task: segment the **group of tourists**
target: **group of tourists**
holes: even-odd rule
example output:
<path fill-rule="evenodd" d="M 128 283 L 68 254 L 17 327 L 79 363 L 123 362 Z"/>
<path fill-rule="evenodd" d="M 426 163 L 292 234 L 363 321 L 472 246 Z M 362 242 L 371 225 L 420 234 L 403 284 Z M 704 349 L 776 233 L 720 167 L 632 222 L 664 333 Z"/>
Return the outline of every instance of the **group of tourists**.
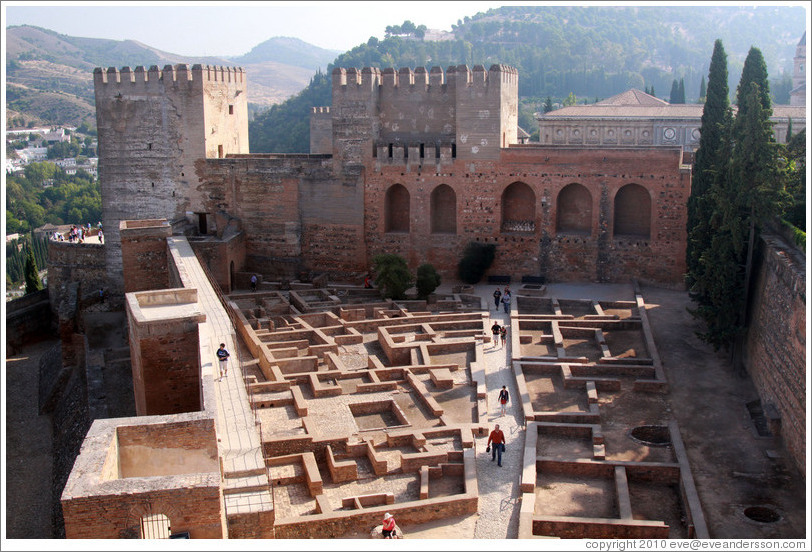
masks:
<path fill-rule="evenodd" d="M 510 309 L 511 297 L 510 287 L 509 285 L 504 288 L 504 293 L 498 288 L 494 291 L 493 295 L 495 304 L 495 308 L 498 312 L 500 303 L 503 304 L 504 312 L 508 314 L 510 313 Z"/>
<path fill-rule="evenodd" d="M 84 243 L 85 239 L 91 236 L 92 228 L 91 222 L 84 225 L 71 225 L 70 229 L 68 232 L 67 241 L 71 243 Z M 102 223 L 98 221 L 98 227 L 97 235 L 100 243 L 104 244 L 104 237 L 102 229 Z M 55 241 L 65 241 L 65 237 L 62 232 L 54 231 L 52 238 Z"/>

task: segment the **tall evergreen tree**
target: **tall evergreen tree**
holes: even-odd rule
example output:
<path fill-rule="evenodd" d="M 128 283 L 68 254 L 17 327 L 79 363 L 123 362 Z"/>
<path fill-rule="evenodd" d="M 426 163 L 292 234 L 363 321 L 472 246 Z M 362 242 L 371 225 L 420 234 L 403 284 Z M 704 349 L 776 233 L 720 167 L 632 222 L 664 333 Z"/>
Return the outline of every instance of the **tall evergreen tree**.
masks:
<path fill-rule="evenodd" d="M 697 103 L 703 103 L 705 102 L 706 94 L 706 84 L 705 77 L 706 76 L 702 75 L 700 86 L 699 95 Z"/>
<path fill-rule="evenodd" d="M 725 164 L 729 158 L 720 154 L 719 150 L 723 143 L 723 131 L 732 116 L 729 103 L 728 75 L 726 54 L 721 40 L 716 39 L 709 69 L 707 95 L 701 120 L 699 146 L 695 154 L 691 193 L 687 205 L 687 228 L 688 236 L 686 254 L 686 284 L 693 294 L 698 294 L 697 299 L 701 301 L 702 291 L 693 289 L 695 283 L 701 276 L 703 269 L 699 262 L 700 257 L 710 245 L 712 234 L 709 224 L 712 208 L 711 200 L 706 195 L 717 173 L 725 170 Z"/>
<path fill-rule="evenodd" d="M 37 265 L 35 260 L 33 251 L 30 246 L 27 250 L 25 269 L 25 278 L 26 294 L 32 293 L 43 289 L 43 286 L 39 276 Z"/>
<path fill-rule="evenodd" d="M 725 124 L 722 142 L 717 152 L 720 163 L 707 194 L 710 218 L 708 225 L 711 237 L 708 247 L 701 253 L 692 296 L 700 305 L 693 313 L 705 321 L 706 329 L 700 336 L 717 349 L 723 347 L 732 352 L 733 366 L 743 372 L 743 337 L 747 322 L 746 315 L 754 246 L 759 227 L 776 216 L 787 198 L 782 171 L 779 166 L 778 146 L 773 139 L 769 95 L 765 105 L 762 84 L 766 85 L 766 71 L 758 70 L 763 61 L 757 49 L 751 49 L 737 93 L 740 103 L 736 119 Z M 722 159 L 730 159 L 725 170 L 719 170 Z"/>
<path fill-rule="evenodd" d="M 669 98 L 669 103 L 674 104 L 678 103 L 679 91 L 679 87 L 678 82 L 675 78 L 672 82 L 671 92 Z"/>
<path fill-rule="evenodd" d="M 743 114 L 743 109 L 747 109 L 744 99 L 750 90 L 750 83 L 756 83 L 759 87 L 759 95 L 760 103 L 763 109 L 771 109 L 771 104 L 768 77 L 766 63 L 760 50 L 755 47 L 751 47 L 745 60 L 740 81 L 737 89 L 736 104 L 739 110 L 737 116 Z"/>
<path fill-rule="evenodd" d="M 685 104 L 686 102 L 685 89 L 684 80 L 685 79 L 681 78 L 680 79 L 678 87 L 678 103 L 681 104 Z"/>

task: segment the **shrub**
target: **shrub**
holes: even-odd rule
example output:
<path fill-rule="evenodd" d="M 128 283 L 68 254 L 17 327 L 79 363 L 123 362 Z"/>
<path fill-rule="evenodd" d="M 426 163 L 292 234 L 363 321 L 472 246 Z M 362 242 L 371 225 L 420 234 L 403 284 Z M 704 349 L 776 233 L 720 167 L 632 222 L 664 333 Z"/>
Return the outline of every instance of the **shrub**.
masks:
<path fill-rule="evenodd" d="M 373 257 L 373 270 L 375 274 L 375 282 L 384 297 L 395 299 L 404 299 L 406 290 L 410 288 L 414 282 L 414 278 L 408 269 L 405 259 L 399 255 L 393 254 L 380 254 Z"/>
<path fill-rule="evenodd" d="M 460 279 L 466 283 L 471 284 L 476 284 L 481 280 L 485 273 L 491 265 L 495 257 L 496 244 L 485 244 L 477 242 L 469 242 L 464 251 L 463 256 L 458 266 L 458 274 Z"/>
<path fill-rule="evenodd" d="M 425 263 L 419 266 L 417 270 L 417 274 L 416 285 L 419 299 L 425 299 L 441 284 L 441 278 L 432 264 Z"/>

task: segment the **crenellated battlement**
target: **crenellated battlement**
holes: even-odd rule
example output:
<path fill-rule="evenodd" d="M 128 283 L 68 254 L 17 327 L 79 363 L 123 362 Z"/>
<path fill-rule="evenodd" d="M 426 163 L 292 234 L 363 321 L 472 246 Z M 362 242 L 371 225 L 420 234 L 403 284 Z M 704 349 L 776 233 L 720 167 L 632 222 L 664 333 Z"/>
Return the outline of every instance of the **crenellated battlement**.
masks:
<path fill-rule="evenodd" d="M 445 71 L 439 66 L 433 66 L 428 72 L 423 66 L 412 69 L 407 67 L 378 69 L 367 67 L 361 70 L 354 68 L 335 68 L 332 73 L 333 91 L 352 89 L 352 87 L 369 89 L 374 85 L 380 85 L 382 93 L 395 88 L 403 90 L 420 91 L 452 86 L 488 87 L 493 85 L 514 84 L 518 83 L 518 72 L 516 68 L 501 64 L 494 64 L 487 70 L 481 65 L 477 65 L 470 69 L 467 65 L 451 66 Z"/>
<path fill-rule="evenodd" d="M 239 85 L 245 85 L 245 70 L 240 67 L 229 67 L 195 64 L 190 68 L 188 64 L 178 64 L 173 66 L 168 64 L 163 69 L 159 69 L 157 65 L 151 65 L 147 71 L 143 66 L 137 66 L 134 70 L 127 66 L 121 68 L 111 67 L 106 69 L 98 67 L 94 69 L 94 83 L 97 87 L 105 85 L 156 85 L 160 83 L 166 84 L 170 82 L 181 84 L 190 83 L 200 84 L 211 83 L 233 83 Z"/>

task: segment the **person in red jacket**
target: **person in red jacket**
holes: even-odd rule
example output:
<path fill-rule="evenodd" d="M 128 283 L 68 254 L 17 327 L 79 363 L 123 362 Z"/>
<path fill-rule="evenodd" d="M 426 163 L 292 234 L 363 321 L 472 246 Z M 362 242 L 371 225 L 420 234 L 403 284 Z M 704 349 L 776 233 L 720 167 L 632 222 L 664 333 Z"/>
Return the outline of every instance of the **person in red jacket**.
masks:
<path fill-rule="evenodd" d="M 382 534 L 384 539 L 392 539 L 396 537 L 395 532 L 396 523 L 394 517 L 390 513 L 386 513 L 384 516 L 382 528 Z"/>
<path fill-rule="evenodd" d="M 486 448 L 486 452 L 490 451 L 491 445 L 493 443 L 492 461 L 498 458 L 498 466 L 502 466 L 501 462 L 502 454 L 505 449 L 505 437 L 498 424 L 496 424 L 494 430 L 490 433 Z"/>

